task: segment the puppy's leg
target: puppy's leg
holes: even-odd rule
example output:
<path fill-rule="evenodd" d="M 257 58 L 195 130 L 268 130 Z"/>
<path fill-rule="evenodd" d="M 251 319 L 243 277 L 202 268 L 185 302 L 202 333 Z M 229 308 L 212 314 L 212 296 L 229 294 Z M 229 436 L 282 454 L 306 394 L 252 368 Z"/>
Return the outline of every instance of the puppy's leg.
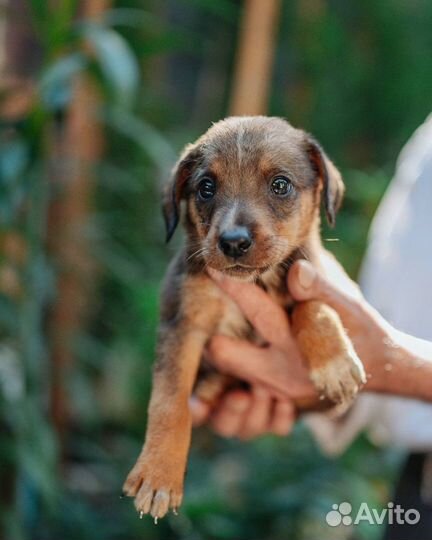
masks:
<path fill-rule="evenodd" d="M 337 404 L 336 413 L 342 413 L 347 409 L 366 380 L 365 371 L 343 327 L 338 315 L 332 308 L 318 301 L 308 301 L 297 304 L 294 310 L 292 322 L 293 330 L 302 353 L 308 363 L 311 379 L 319 391 L 326 397 Z"/>
<path fill-rule="evenodd" d="M 185 471 L 191 436 L 191 418 L 188 402 L 195 379 L 203 348 L 208 336 L 204 330 L 192 330 L 181 324 L 176 326 L 167 326 L 161 329 L 157 362 L 154 371 L 152 393 L 148 413 L 148 423 L 145 443 L 136 464 L 128 476 L 124 485 L 124 493 L 135 498 L 135 506 L 140 515 L 150 513 L 155 519 L 163 517 L 170 508 L 176 509 L 181 504 Z"/>

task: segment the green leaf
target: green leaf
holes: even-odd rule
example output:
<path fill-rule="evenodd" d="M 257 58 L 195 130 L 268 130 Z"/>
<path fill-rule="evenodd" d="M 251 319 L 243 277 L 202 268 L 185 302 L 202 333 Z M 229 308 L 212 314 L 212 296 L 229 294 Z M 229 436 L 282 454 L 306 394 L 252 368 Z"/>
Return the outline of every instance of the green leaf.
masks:
<path fill-rule="evenodd" d="M 88 62 L 84 55 L 80 53 L 74 53 L 60 59 L 46 69 L 40 80 L 39 89 L 42 101 L 47 108 L 51 110 L 57 110 L 64 107 L 69 102 L 71 95 L 71 84 L 74 77 L 86 68 Z"/>
<path fill-rule="evenodd" d="M 17 138 L 5 143 L 0 146 L 0 186 L 3 187 L 8 184 L 12 184 L 24 171 L 28 163 L 28 147 L 25 142 Z"/>
<path fill-rule="evenodd" d="M 166 168 L 176 161 L 176 153 L 171 145 L 157 130 L 147 123 L 128 113 L 123 110 L 117 109 L 112 110 L 105 110 L 103 120 L 121 134 L 127 137 L 141 147 L 163 174 L 167 173 Z"/>
<path fill-rule="evenodd" d="M 84 37 L 89 41 L 93 48 L 94 55 L 105 79 L 113 93 L 114 100 L 117 106 L 122 107 L 130 107 L 137 93 L 139 82 L 139 66 L 136 57 L 128 44 L 120 34 L 109 28 L 99 24 L 90 23 L 86 23 L 81 26 Z"/>

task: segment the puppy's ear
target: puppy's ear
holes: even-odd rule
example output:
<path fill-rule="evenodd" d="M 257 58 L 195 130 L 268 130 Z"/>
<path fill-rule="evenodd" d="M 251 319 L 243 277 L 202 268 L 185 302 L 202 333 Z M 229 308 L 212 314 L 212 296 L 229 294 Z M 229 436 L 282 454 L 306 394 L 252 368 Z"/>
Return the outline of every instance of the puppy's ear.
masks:
<path fill-rule="evenodd" d="M 309 136 L 307 140 L 309 158 L 313 167 L 322 183 L 323 189 L 324 206 L 328 223 L 333 227 L 335 223 L 336 214 L 341 205 L 345 189 L 341 174 L 329 158 L 316 140 Z"/>
<path fill-rule="evenodd" d="M 162 199 L 162 207 L 166 228 L 166 242 L 169 242 L 174 233 L 179 221 L 180 209 L 180 203 L 183 193 L 184 187 L 191 174 L 191 172 L 199 157 L 200 153 L 197 145 L 187 145 L 180 158 L 173 169 L 171 178 L 165 187 Z"/>

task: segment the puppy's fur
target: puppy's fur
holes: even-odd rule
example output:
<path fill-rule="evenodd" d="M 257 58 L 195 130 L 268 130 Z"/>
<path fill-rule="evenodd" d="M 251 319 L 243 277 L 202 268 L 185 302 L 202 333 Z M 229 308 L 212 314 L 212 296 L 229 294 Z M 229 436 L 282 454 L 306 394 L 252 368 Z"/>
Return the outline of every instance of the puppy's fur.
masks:
<path fill-rule="evenodd" d="M 125 494 L 135 497 L 137 511 L 157 518 L 164 516 L 170 508 L 176 509 L 181 503 L 185 470 L 191 435 L 191 420 L 188 401 L 195 383 L 204 347 L 209 338 L 216 333 L 253 339 L 253 331 L 236 306 L 207 275 L 206 268 L 213 268 L 237 278 L 253 280 L 262 287 L 281 305 L 292 310 L 292 326 L 302 353 L 309 367 L 310 376 L 320 393 L 336 404 L 346 408 L 366 378 L 363 369 L 336 313 L 318 301 L 303 302 L 294 306 L 286 286 L 286 274 L 291 263 L 298 258 L 306 258 L 318 264 L 322 248 L 319 236 L 320 202 L 322 198 L 328 221 L 333 224 L 343 196 L 343 184 L 339 173 L 315 140 L 281 119 L 264 117 L 232 117 L 215 124 L 196 142 L 186 147 L 174 170 L 173 177 L 165 193 L 164 206 L 168 240 L 179 222 L 180 206 L 184 204 L 184 223 L 187 234 L 186 245 L 172 263 L 168 271 L 162 296 L 161 321 L 145 445 L 124 486 Z M 250 235 L 251 245 L 235 257 L 226 254 L 220 246 L 223 235 L 239 227 Z M 289 181 L 288 193 L 282 195 L 273 191 L 274 180 L 281 177 Z M 222 390 L 214 380 L 205 390 L 212 400 Z M 215 190 L 209 198 L 202 187 L 203 179 L 210 179 Z"/>

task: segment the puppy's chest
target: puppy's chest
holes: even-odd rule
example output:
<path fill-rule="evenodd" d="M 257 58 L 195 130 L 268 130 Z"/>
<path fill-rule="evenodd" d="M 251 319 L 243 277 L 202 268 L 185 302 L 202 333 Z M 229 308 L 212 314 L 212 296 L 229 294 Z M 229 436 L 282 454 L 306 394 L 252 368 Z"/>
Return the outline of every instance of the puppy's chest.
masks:
<path fill-rule="evenodd" d="M 233 301 L 228 298 L 222 300 L 221 315 L 214 333 L 233 337 L 252 338 L 253 332 L 252 327 L 242 313 L 237 305 Z"/>

